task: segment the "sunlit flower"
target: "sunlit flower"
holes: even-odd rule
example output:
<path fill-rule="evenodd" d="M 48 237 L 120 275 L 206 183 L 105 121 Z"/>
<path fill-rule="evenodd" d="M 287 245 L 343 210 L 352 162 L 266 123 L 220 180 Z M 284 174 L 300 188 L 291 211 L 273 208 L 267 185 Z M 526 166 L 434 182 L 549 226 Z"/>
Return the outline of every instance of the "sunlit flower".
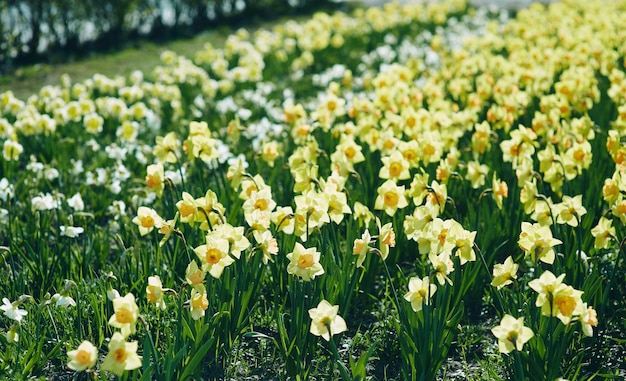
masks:
<path fill-rule="evenodd" d="M 15 141 L 9 139 L 4 141 L 3 148 L 3 154 L 4 160 L 9 161 L 17 161 L 20 155 L 23 151 L 23 147 L 19 142 Z"/>
<path fill-rule="evenodd" d="M 517 279 L 517 273 L 519 265 L 514 262 L 512 257 L 510 256 L 505 259 L 504 263 L 500 264 L 495 264 L 493 271 L 493 279 L 491 285 L 499 289 L 511 284 L 513 279 Z"/>
<path fill-rule="evenodd" d="M 310 248 L 306 248 L 300 243 L 296 242 L 293 252 L 286 255 L 290 262 L 287 267 L 287 272 L 290 274 L 297 275 L 305 281 L 309 281 L 320 275 L 324 274 L 324 270 L 322 266 L 319 262 L 321 253 L 317 251 L 315 247 Z"/>
<path fill-rule="evenodd" d="M 578 195 L 574 197 L 564 196 L 562 202 L 553 206 L 553 211 L 557 218 L 556 221 L 561 224 L 565 223 L 573 227 L 577 227 L 580 222 L 581 217 L 587 213 L 586 208 L 582 204 L 582 195 Z"/>
<path fill-rule="evenodd" d="M 146 187 L 156 192 L 158 196 L 161 196 L 163 192 L 165 184 L 164 181 L 165 177 L 163 164 L 159 162 L 156 164 L 152 164 L 147 167 L 147 174 L 145 179 Z"/>
<path fill-rule="evenodd" d="M 135 297 L 131 292 L 122 297 L 118 297 L 113 300 L 114 313 L 109 320 L 109 325 L 110 325 L 121 330 L 121 334 L 125 337 L 135 333 L 136 329 L 136 325 L 139 315 L 139 310 L 137 305 L 135 302 Z"/>
<path fill-rule="evenodd" d="M 527 222 L 522 222 L 522 230 L 519 236 L 518 244 L 521 249 L 525 252 L 526 256 L 530 256 L 533 263 L 537 263 L 538 260 L 550 264 L 554 263 L 555 255 L 553 248 L 552 247 L 563 243 L 560 240 L 553 238 L 551 230 L 548 226 L 542 226 L 538 224 L 531 224 Z"/>
<path fill-rule="evenodd" d="M 18 302 L 11 303 L 8 298 L 2 298 L 3 304 L 0 309 L 4 311 L 4 315 L 8 317 L 9 319 L 14 320 L 21 323 L 23 317 L 29 313 L 25 310 L 19 309 L 18 307 L 20 303 Z"/>
<path fill-rule="evenodd" d="M 138 226 L 140 234 L 143 236 L 150 233 L 155 227 L 159 229 L 163 222 L 163 220 L 154 209 L 143 206 L 139 207 L 137 212 L 137 216 L 133 218 L 132 222 Z"/>
<path fill-rule="evenodd" d="M 191 291 L 191 297 L 189 303 L 191 315 L 194 320 L 197 320 L 204 316 L 205 316 L 205 312 L 208 307 L 208 300 L 206 290 L 203 284 L 192 288 Z"/>
<path fill-rule="evenodd" d="M 430 304 L 430 301 L 437 289 L 437 285 L 430 283 L 429 277 L 427 276 L 422 279 L 416 277 L 412 277 L 409 282 L 409 291 L 404 296 L 405 300 L 410 302 L 413 310 L 417 312 L 421 311 L 423 304 Z"/>
<path fill-rule="evenodd" d="M 379 172 L 379 177 L 383 179 L 404 180 L 410 178 L 409 167 L 409 163 L 404 157 L 401 152 L 396 150 L 392 152 L 390 156 L 383 157 L 381 160 L 383 164 Z"/>
<path fill-rule="evenodd" d="M 554 316 L 560 319 L 564 324 L 568 324 L 575 315 L 580 315 L 584 313 L 584 307 L 581 297 L 583 292 L 575 289 L 570 286 L 563 283 L 565 273 L 557 277 L 547 269 L 540 277 L 529 282 L 529 286 L 539 294 L 536 301 L 536 306 L 541 308 L 542 315 L 547 316 Z"/>
<path fill-rule="evenodd" d="M 615 239 L 615 235 L 616 233 L 615 229 L 612 225 L 612 220 L 601 216 L 596 226 L 591 229 L 591 234 L 595 237 L 594 244 L 594 248 L 599 249 L 605 248 L 609 247 L 612 239 Z"/>
<path fill-rule="evenodd" d="M 171 132 L 163 137 L 159 136 L 156 139 L 156 145 L 153 151 L 153 153 L 158 160 L 161 162 L 177 163 L 178 159 L 178 149 L 180 148 L 181 144 L 180 140 L 178 140 L 174 132 Z"/>
<path fill-rule="evenodd" d="M 368 226 L 370 222 L 374 217 L 373 213 L 370 211 L 368 207 L 357 201 L 354 204 L 353 210 L 354 208 L 353 218 L 359 221 L 359 226 Z"/>
<path fill-rule="evenodd" d="M 89 341 L 83 341 L 77 349 L 68 351 L 67 355 L 70 360 L 67 365 L 70 369 L 77 371 L 81 371 L 92 368 L 94 367 L 97 360 L 98 355 L 98 351 L 96 347 Z"/>
<path fill-rule="evenodd" d="M 493 198 L 497 205 L 500 210 L 503 206 L 503 199 L 508 197 L 508 187 L 507 183 L 498 179 L 494 173 L 492 181 L 492 190 Z"/>
<path fill-rule="evenodd" d="M 312 320 L 310 331 L 313 335 L 322 336 L 325 340 L 329 341 L 332 336 L 342 332 L 347 331 L 347 326 L 344 319 L 338 315 L 339 305 L 332 305 L 325 300 L 322 300 L 316 308 L 309 309 L 309 315 Z"/>
<path fill-rule="evenodd" d="M 219 278 L 223 272 L 224 268 L 235 262 L 235 259 L 229 256 L 229 242 L 225 239 L 207 235 L 206 244 L 196 247 L 194 251 L 201 261 L 203 270 L 208 272 L 215 278 Z"/>
<path fill-rule="evenodd" d="M 492 328 L 491 331 L 498 340 L 498 347 L 500 352 L 506 354 L 511 352 L 514 350 L 521 351 L 524 344 L 530 340 L 534 335 L 533 331 L 529 328 L 524 326 L 524 318 L 522 317 L 515 319 L 512 315 L 505 314 L 502 319 L 500 325 Z"/>
<path fill-rule="evenodd" d="M 393 180 L 389 179 L 378 188 L 378 196 L 376 199 L 374 208 L 377 210 L 384 210 L 387 215 L 392 216 L 396 213 L 397 209 L 402 209 L 409 205 L 404 194 L 404 186 L 398 186 Z"/>
<path fill-rule="evenodd" d="M 429 260 L 433 268 L 433 273 L 436 277 L 440 285 L 444 285 L 446 282 L 451 285 L 453 285 L 452 280 L 448 276 L 454 269 L 454 264 L 451 259 L 449 251 L 445 251 L 437 255 L 433 251 L 429 255 Z"/>
<path fill-rule="evenodd" d="M 266 264 L 269 262 L 273 262 L 272 256 L 277 255 L 279 250 L 278 245 L 276 239 L 272 236 L 271 232 L 268 230 L 261 232 L 257 230 L 252 232 L 254 237 L 258 245 L 258 247 L 263 254 L 263 263 Z"/>
<path fill-rule="evenodd" d="M 386 224 L 382 226 L 380 220 L 376 217 L 377 226 L 379 231 L 377 241 L 378 243 L 379 253 L 382 259 L 385 261 L 389 253 L 390 247 L 395 247 L 396 243 L 395 238 L 395 233 L 391 222 Z"/>
<path fill-rule="evenodd" d="M 84 203 L 80 193 L 75 193 L 74 195 L 67 200 L 68 205 L 75 211 L 79 212 L 84 210 Z"/>
<path fill-rule="evenodd" d="M 164 290 L 159 276 L 155 275 L 148 278 L 148 285 L 146 288 L 146 297 L 149 303 L 154 303 L 158 309 L 159 308 L 162 310 L 166 310 L 166 305 L 164 301 Z"/>
<path fill-rule="evenodd" d="M 59 227 L 61 236 L 65 236 L 71 238 L 76 238 L 81 234 L 84 232 L 84 228 L 80 227 L 68 226 L 61 226 Z"/>
<path fill-rule="evenodd" d="M 371 249 L 369 245 L 372 240 L 368 229 L 366 229 L 361 238 L 355 239 L 353 246 L 353 255 L 358 255 L 356 264 L 357 268 L 362 266 L 367 254 Z"/>
<path fill-rule="evenodd" d="M 585 302 L 583 305 L 584 313 L 580 316 L 580 320 L 583 332 L 585 336 L 589 337 L 593 337 L 593 327 L 596 327 L 598 325 L 597 312 L 593 307 L 587 306 Z"/>
<path fill-rule="evenodd" d="M 108 346 L 109 351 L 101 366 L 101 370 L 109 371 L 119 376 L 123 374 L 125 370 L 132 370 L 142 366 L 141 357 L 137 355 L 138 344 L 137 341 L 126 342 L 126 337 L 118 332 L 115 331 Z"/>

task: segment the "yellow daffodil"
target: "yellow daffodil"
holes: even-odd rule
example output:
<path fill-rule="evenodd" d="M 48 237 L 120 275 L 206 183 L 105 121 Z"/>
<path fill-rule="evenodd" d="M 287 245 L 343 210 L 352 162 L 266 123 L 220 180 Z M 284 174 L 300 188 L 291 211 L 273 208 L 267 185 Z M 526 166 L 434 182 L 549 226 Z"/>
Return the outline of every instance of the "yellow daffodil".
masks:
<path fill-rule="evenodd" d="M 354 241 L 353 246 L 353 254 L 358 256 L 356 264 L 357 268 L 362 266 L 368 252 L 371 251 L 371 247 L 369 245 L 372 240 L 371 236 L 368 229 L 366 229 L 361 238 Z"/>
<path fill-rule="evenodd" d="M 510 256 L 505 259 L 504 263 L 500 264 L 495 264 L 493 271 L 493 279 L 491 285 L 499 289 L 511 284 L 513 279 L 517 279 L 517 273 L 519 265 L 514 262 L 511 256 Z"/>
<path fill-rule="evenodd" d="M 500 325 L 492 328 L 491 331 L 498 340 L 498 347 L 500 352 L 506 354 L 515 350 L 520 351 L 522 350 L 524 344 L 530 340 L 534 335 L 533 331 L 529 328 L 524 326 L 524 318 L 522 317 L 515 319 L 512 315 L 505 314 L 502 319 Z"/>
<path fill-rule="evenodd" d="M 108 346 L 109 351 L 101 366 L 101 370 L 109 371 L 119 376 L 123 374 L 125 370 L 132 370 L 142 366 L 141 357 L 137 355 L 138 344 L 137 341 L 126 342 L 126 337 L 115 331 Z"/>
<path fill-rule="evenodd" d="M 416 313 L 422 310 L 423 304 L 430 304 L 430 301 L 437 289 L 437 285 L 430 283 L 429 277 L 427 276 L 422 279 L 418 277 L 412 277 L 409 282 L 409 291 L 404 296 L 405 300 L 410 301 L 412 308 Z"/>
<path fill-rule="evenodd" d="M 159 276 L 155 275 L 148 278 L 148 285 L 146 288 L 146 295 L 148 302 L 153 303 L 159 308 L 162 310 L 166 310 L 166 305 L 164 301 L 164 290 Z"/>
<path fill-rule="evenodd" d="M 67 354 L 69 361 L 67 365 L 70 369 L 77 371 L 81 371 L 95 367 L 98 355 L 98 351 L 96 347 L 89 341 L 83 341 L 77 349 L 68 351 Z"/>
<path fill-rule="evenodd" d="M 526 256 L 531 258 L 533 263 L 537 263 L 538 260 L 548 264 L 552 264 L 555 258 L 555 254 L 552 247 L 563 243 L 560 240 L 553 238 L 551 230 L 548 226 L 542 226 L 538 224 L 531 224 L 527 222 L 522 222 L 522 230 L 519 237 L 518 244 L 520 248 L 524 251 Z"/>
<path fill-rule="evenodd" d="M 317 336 L 322 336 L 325 340 L 329 341 L 332 336 L 342 332 L 347 331 L 347 326 L 345 321 L 342 317 L 338 315 L 339 305 L 332 305 L 325 300 L 322 300 L 316 308 L 309 309 L 309 316 L 311 317 L 312 321 L 310 329 L 310 333 Z"/>
<path fill-rule="evenodd" d="M 209 274 L 215 278 L 219 278 L 225 268 L 234 262 L 236 260 L 229 256 L 229 242 L 224 238 L 216 237 L 211 235 L 207 235 L 206 240 L 206 244 L 194 248 L 194 251 L 202 263 L 202 270 L 209 272 Z"/>
<path fill-rule="evenodd" d="M 205 316 L 205 312 L 209 305 L 207 295 L 206 289 L 203 284 L 201 284 L 196 286 L 191 289 L 191 296 L 189 301 L 189 305 L 192 318 L 195 320 L 197 320 Z"/>
<path fill-rule="evenodd" d="M 320 258 L 320 252 L 316 251 L 316 247 L 310 248 L 306 248 L 301 244 L 296 242 L 293 252 L 286 255 L 290 262 L 287 267 L 287 273 L 295 275 L 306 281 L 309 281 L 320 275 L 324 274 L 324 270 L 322 266 L 319 262 Z"/>
<path fill-rule="evenodd" d="M 376 199 L 374 208 L 377 210 L 382 210 L 390 216 L 394 215 L 398 209 L 402 209 L 409 205 L 404 193 L 404 186 L 397 186 L 394 180 L 389 179 L 378 188 L 378 196 Z"/>
<path fill-rule="evenodd" d="M 163 220 L 154 209 L 143 206 L 139 207 L 137 212 L 137 216 L 133 218 L 132 222 L 138 226 L 140 234 L 143 236 L 150 233 L 155 228 L 160 228 L 163 222 Z"/>
<path fill-rule="evenodd" d="M 109 318 L 109 325 L 110 325 L 121 330 L 121 334 L 125 337 L 135 333 L 136 329 L 136 325 L 139 315 L 139 310 L 137 305 L 135 302 L 135 297 L 131 292 L 122 297 L 120 296 L 113 299 L 114 314 Z"/>

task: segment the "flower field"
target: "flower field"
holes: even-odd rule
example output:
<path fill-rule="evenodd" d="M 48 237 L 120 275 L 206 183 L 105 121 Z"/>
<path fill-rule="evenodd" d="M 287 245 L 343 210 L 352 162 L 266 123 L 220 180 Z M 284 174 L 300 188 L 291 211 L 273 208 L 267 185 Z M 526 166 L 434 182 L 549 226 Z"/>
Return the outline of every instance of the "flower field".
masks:
<path fill-rule="evenodd" d="M 303 22 L 289 21 L 258 31 L 237 30 L 220 47 L 209 44 L 189 58 L 165 50 L 155 71 L 111 78 L 98 74 L 80 83 L 63 76 L 60 86 L 47 86 L 27 99 L 17 99 L 10 90 L 0 93 L 0 142 L 3 148 L 0 172 L 0 379 L 145 380 L 227 379 L 232 380 L 567 380 L 624 379 L 626 372 L 626 52 L 625 1 L 565 1 L 547 6 L 534 4 L 510 17 L 507 12 L 472 8 L 462 0 L 418 4 L 392 4 L 345 13 L 317 13 Z"/>

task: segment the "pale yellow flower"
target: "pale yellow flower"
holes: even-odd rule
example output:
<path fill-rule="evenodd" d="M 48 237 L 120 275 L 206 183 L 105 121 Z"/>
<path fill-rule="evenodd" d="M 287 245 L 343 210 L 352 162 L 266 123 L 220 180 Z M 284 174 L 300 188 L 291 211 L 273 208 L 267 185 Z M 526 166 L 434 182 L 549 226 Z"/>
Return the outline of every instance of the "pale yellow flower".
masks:
<path fill-rule="evenodd" d="M 142 366 L 141 357 L 137 355 L 138 344 L 137 341 L 127 342 L 125 336 L 116 331 L 112 337 L 108 347 L 109 351 L 102 364 L 100 369 L 112 372 L 118 376 L 121 376 L 125 370 L 132 370 Z"/>
<path fill-rule="evenodd" d="M 412 308 L 416 313 L 422 310 L 423 304 L 430 304 L 430 301 L 437 289 L 437 285 L 430 283 L 429 277 L 427 276 L 422 279 L 416 277 L 412 277 L 409 282 L 409 291 L 404 296 L 405 300 L 410 301 Z"/>
<path fill-rule="evenodd" d="M 394 215 L 398 209 L 402 209 L 409 205 L 404 193 L 405 189 L 404 186 L 397 186 L 394 180 L 389 179 L 377 189 L 378 195 L 376 199 L 374 208 L 377 210 L 382 210 L 390 216 Z"/>
<path fill-rule="evenodd" d="M 123 336 L 127 338 L 130 334 L 134 334 L 136 330 L 136 325 L 139 315 L 139 310 L 132 293 L 128 293 L 123 297 L 118 297 L 113 300 L 114 313 L 109 320 L 109 325 L 120 329 Z"/>
<path fill-rule="evenodd" d="M 515 319 L 512 315 L 505 314 L 502 319 L 500 325 L 492 328 L 491 331 L 498 340 L 499 352 L 506 354 L 511 352 L 514 350 L 521 351 L 524 344 L 530 340 L 534 335 L 533 331 L 529 328 L 524 326 L 524 318 L 522 317 Z"/>
<path fill-rule="evenodd" d="M 68 351 L 67 354 L 70 361 L 68 362 L 67 366 L 71 369 L 77 371 L 81 371 L 95 367 L 98 355 L 98 350 L 91 342 L 87 341 L 83 341 L 77 349 Z"/>
<path fill-rule="evenodd" d="M 322 336 L 325 340 L 329 341 L 332 336 L 342 332 L 347 331 L 347 326 L 345 321 L 342 317 L 338 315 L 339 305 L 332 305 L 325 300 L 322 300 L 316 308 L 309 309 L 309 315 L 312 320 L 310 331 L 313 334 L 317 336 Z"/>
<path fill-rule="evenodd" d="M 287 270 L 289 274 L 297 275 L 305 281 L 309 281 L 320 275 L 324 274 L 324 270 L 322 266 L 319 262 L 321 254 L 317 251 L 315 247 L 311 248 L 306 248 L 300 243 L 296 242 L 293 252 L 286 255 L 290 262 L 287 267 Z"/>
<path fill-rule="evenodd" d="M 499 289 L 500 289 L 512 283 L 512 279 L 517 279 L 517 273 L 519 265 L 514 262 L 511 256 L 510 256 L 505 259 L 504 263 L 500 264 L 495 264 L 493 271 L 493 279 L 491 285 Z"/>

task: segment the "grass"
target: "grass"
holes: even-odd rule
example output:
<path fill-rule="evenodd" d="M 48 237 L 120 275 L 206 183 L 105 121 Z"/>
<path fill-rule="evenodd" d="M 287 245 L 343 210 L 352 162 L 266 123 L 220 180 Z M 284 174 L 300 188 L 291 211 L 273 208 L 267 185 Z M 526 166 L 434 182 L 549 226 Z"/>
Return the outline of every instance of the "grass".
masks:
<path fill-rule="evenodd" d="M 165 50 L 170 50 L 180 55 L 191 57 L 208 42 L 220 47 L 231 31 L 225 27 L 220 29 L 204 32 L 190 39 L 182 39 L 161 44 L 145 41 L 137 41 L 134 46 L 125 48 L 121 51 L 109 53 L 94 53 L 91 57 L 72 62 L 53 64 L 40 64 L 16 69 L 14 73 L 0 77 L 0 92 L 4 89 L 13 91 L 16 97 L 24 99 L 31 95 L 36 93 L 44 86 L 49 85 L 56 86 L 60 85 L 60 77 L 65 74 L 69 75 L 72 81 L 81 82 L 92 77 L 96 72 L 109 77 L 122 76 L 126 77 L 136 70 L 149 73 L 160 64 L 160 53 Z"/>

